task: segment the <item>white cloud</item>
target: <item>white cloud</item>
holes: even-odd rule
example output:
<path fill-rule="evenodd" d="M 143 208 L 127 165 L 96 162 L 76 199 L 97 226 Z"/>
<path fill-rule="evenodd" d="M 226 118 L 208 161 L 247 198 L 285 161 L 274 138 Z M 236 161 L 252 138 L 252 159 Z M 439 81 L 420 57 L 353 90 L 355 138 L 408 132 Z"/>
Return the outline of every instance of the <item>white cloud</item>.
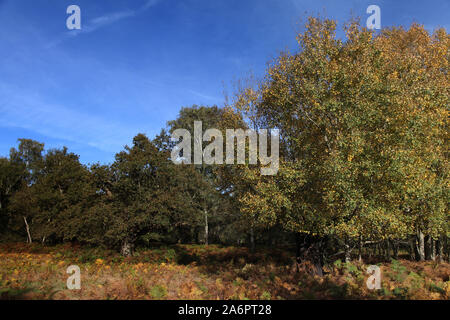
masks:
<path fill-rule="evenodd" d="M 144 5 L 137 9 L 133 10 L 129 9 L 121 11 L 109 13 L 105 15 L 92 19 L 85 24 L 82 24 L 82 28 L 79 30 L 73 30 L 66 32 L 65 36 L 51 42 L 46 45 L 46 48 L 50 48 L 55 46 L 62 42 L 69 37 L 73 37 L 77 36 L 81 34 L 85 34 L 93 32 L 99 29 L 117 22 L 137 15 L 143 12 L 154 6 L 160 2 L 160 0 L 148 0 Z"/>

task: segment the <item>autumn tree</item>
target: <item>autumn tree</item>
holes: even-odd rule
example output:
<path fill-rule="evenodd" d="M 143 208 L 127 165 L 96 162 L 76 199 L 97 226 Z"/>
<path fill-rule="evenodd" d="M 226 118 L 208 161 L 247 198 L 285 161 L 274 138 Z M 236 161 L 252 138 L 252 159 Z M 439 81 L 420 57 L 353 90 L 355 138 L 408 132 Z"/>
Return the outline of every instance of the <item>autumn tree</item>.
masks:
<path fill-rule="evenodd" d="M 352 21 L 345 25 L 346 39 L 342 40 L 336 36 L 336 22 L 326 19 L 310 18 L 305 32 L 298 35 L 299 50 L 295 54 L 284 52 L 270 64 L 264 78 L 257 86 L 244 88 L 237 95 L 234 105 L 237 110 L 252 113 L 262 127 L 279 128 L 282 142 L 280 168 L 277 177 L 261 177 L 256 170 L 249 170 L 247 177 L 256 186 L 240 198 L 247 214 L 267 224 L 281 223 L 284 228 L 317 240 L 312 247 L 322 256 L 321 239 L 335 238 L 342 242 L 346 258 L 350 259 L 350 247 L 367 240 L 384 240 L 404 238 L 416 228 L 435 236 L 448 233 L 448 218 L 445 198 L 448 194 L 446 154 L 444 150 L 448 109 L 448 36 L 444 30 L 438 30 L 431 36 L 420 26 L 414 25 L 408 30 L 397 28 L 388 29 L 377 35 Z"/>

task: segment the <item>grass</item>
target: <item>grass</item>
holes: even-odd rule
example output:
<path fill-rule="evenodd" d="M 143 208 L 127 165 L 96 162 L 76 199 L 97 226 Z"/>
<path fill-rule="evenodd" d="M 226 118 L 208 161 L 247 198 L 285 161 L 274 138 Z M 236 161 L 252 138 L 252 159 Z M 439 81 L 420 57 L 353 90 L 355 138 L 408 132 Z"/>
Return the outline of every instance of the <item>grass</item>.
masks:
<path fill-rule="evenodd" d="M 180 245 L 161 247 L 150 249 L 139 249 L 134 257 L 124 258 L 114 251 L 101 249 L 67 245 L 48 247 L 37 245 L 13 244 L 0 244 L 0 298 L 5 299 L 243 299 L 439 299 L 450 299 L 450 264 L 431 262 L 413 262 L 405 260 L 395 260 L 378 264 L 382 271 L 382 290 L 368 290 L 365 284 L 368 276 L 366 272 L 368 265 L 359 262 L 343 263 L 339 260 L 325 267 L 326 275 L 322 277 L 312 275 L 307 264 L 300 266 L 300 272 L 295 272 L 294 259 L 289 250 L 275 249 L 261 249 L 251 254 L 246 248 L 236 247 L 189 245 Z M 81 290 L 68 290 L 66 286 L 68 275 L 66 271 L 69 265 L 79 265 L 81 272 Z"/>

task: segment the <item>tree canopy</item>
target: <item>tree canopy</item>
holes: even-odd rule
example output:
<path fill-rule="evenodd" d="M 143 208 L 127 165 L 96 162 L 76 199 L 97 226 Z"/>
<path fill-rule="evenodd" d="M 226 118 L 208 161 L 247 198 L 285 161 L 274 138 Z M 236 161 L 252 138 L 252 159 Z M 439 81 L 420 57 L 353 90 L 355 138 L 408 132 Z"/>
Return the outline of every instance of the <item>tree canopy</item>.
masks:
<path fill-rule="evenodd" d="M 201 106 L 184 107 L 153 140 L 142 134 L 136 134 L 131 144 L 116 154 L 114 163 L 82 165 L 77 154 L 69 152 L 67 148 L 44 150 L 44 143 L 20 138 L 17 149 L 12 148 L 8 158 L 0 158 L 0 232 L 5 240 L 13 237 L 50 244 L 69 241 L 119 248 L 125 256 L 132 254 L 134 245 L 147 245 L 152 242 L 174 242 L 265 243 L 297 241 L 299 257 L 301 252 L 316 260 L 319 268 L 327 254 L 343 249 L 347 259 L 355 245 L 375 244 L 395 253 L 400 245 L 406 245 L 418 260 L 429 259 L 441 254 L 450 232 L 448 208 L 449 190 L 448 138 L 450 38 L 444 28 L 428 33 L 422 25 L 414 24 L 408 29 L 393 26 L 376 33 L 363 27 L 356 21 L 350 21 L 344 26 L 345 37 L 338 38 L 336 21 L 310 17 L 304 32 L 297 34 L 298 48 L 293 52 L 283 52 L 269 63 L 264 77 L 255 84 L 241 87 L 236 93 L 232 102 L 223 107 Z M 277 175 L 265 176 L 260 173 L 261 162 L 238 164 L 175 164 L 170 157 L 175 144 L 169 137 L 176 129 L 187 129 L 193 135 L 195 121 L 202 121 L 203 129 L 278 129 L 280 139 L 280 165 Z"/>

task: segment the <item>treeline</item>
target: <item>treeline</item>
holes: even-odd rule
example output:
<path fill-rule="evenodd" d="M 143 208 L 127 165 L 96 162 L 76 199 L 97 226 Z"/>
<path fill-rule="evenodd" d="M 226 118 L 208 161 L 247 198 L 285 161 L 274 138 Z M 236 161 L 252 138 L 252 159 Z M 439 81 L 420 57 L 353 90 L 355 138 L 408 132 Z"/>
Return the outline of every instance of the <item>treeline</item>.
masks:
<path fill-rule="evenodd" d="M 148 245 L 152 243 L 217 243 L 238 245 L 255 241 L 245 217 L 240 214 L 232 189 L 231 180 L 219 177 L 216 167 L 209 165 L 176 165 L 170 158 L 174 143 L 165 129 L 159 134 L 153 141 L 143 134 L 136 135 L 131 144 L 115 155 L 115 160 L 111 165 L 94 164 L 89 166 L 81 164 L 78 155 L 69 152 L 67 148 L 44 150 L 44 144 L 30 139 L 19 139 L 19 147 L 11 149 L 9 158 L 0 158 L 0 177 L 1 235 L 3 241 L 18 241 L 37 242 L 48 245 L 66 242 L 105 246 L 120 249 L 123 255 L 130 255 L 136 245 Z M 195 106 L 182 109 L 178 118 L 168 123 L 169 132 L 182 127 L 193 131 L 194 120 L 202 120 L 205 127 L 218 128 L 223 126 L 227 118 L 238 126 L 246 127 L 241 117 L 229 109 Z M 286 236 L 272 229 L 258 239 L 266 244 L 284 240 Z"/>
<path fill-rule="evenodd" d="M 346 40 L 337 38 L 335 21 L 310 18 L 304 32 L 296 36 L 300 47 L 296 53 L 283 52 L 269 64 L 264 79 L 239 86 L 233 99 L 222 108 L 205 106 L 182 108 L 177 119 L 170 122 L 153 141 L 138 133 L 130 146 L 117 154 L 112 165 L 81 165 L 77 156 L 65 148 L 44 152 L 43 144 L 22 138 L 17 150 L 12 148 L 9 158 L 0 159 L 1 233 L 43 243 L 76 242 L 120 248 L 124 255 L 131 255 L 134 245 L 155 242 L 244 243 L 254 248 L 255 244 L 297 243 L 297 258 L 312 260 L 319 270 L 326 261 L 341 254 L 348 261 L 352 253 L 380 255 L 386 258 L 398 256 L 400 250 L 407 250 L 412 260 L 449 259 L 449 218 L 448 135 L 450 38 L 444 28 L 430 34 L 420 25 L 413 25 L 408 29 L 393 27 L 376 34 L 351 21 L 345 26 Z M 233 129 L 238 128 L 258 130 L 276 128 L 280 133 L 280 165 L 277 175 L 261 176 L 260 165 L 175 165 L 170 158 L 174 143 L 169 136 L 177 128 L 192 130 L 195 120 L 203 121 L 203 128 Z"/>

